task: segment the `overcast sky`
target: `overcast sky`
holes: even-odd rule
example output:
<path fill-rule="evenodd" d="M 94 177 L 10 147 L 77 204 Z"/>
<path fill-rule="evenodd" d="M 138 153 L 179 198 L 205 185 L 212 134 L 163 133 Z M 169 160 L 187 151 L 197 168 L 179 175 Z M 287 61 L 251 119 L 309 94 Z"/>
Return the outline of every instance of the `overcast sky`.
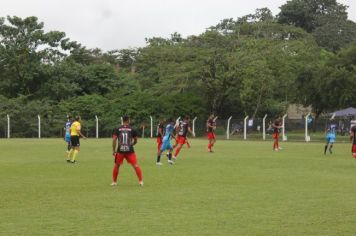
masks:
<path fill-rule="evenodd" d="M 98 47 L 104 50 L 119 49 L 133 47 L 140 47 L 145 45 L 145 39 L 156 36 L 163 37 L 169 37 L 171 33 L 178 32 L 184 37 L 202 33 L 210 26 L 215 25 L 225 18 L 235 18 L 252 13 L 258 8 L 269 7 L 275 16 L 279 11 L 279 6 L 284 4 L 287 0 L 56 0 L 0 0 L 0 16 L 14 15 L 22 17 L 37 16 L 45 25 L 45 30 L 57 30 L 65 32 L 70 39 L 77 41 L 90 48 Z M 338 0 L 338 2 L 349 6 L 348 12 L 350 19 L 356 22 L 356 0 Z"/>

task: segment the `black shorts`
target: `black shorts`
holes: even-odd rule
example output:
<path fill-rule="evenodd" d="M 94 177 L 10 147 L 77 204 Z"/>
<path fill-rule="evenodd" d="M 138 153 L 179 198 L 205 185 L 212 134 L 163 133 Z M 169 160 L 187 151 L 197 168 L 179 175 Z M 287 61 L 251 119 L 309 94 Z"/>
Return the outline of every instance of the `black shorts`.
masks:
<path fill-rule="evenodd" d="M 79 137 L 80 136 L 71 136 L 71 146 L 74 147 L 79 147 L 80 146 Z"/>

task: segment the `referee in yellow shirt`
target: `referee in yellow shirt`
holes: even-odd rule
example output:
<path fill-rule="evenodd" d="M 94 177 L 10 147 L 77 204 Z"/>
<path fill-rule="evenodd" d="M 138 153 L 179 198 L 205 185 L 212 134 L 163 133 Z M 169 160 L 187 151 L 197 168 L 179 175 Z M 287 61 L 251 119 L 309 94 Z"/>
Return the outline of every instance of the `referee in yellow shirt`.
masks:
<path fill-rule="evenodd" d="M 68 155 L 67 162 L 72 163 L 76 163 L 76 157 L 80 150 L 80 140 L 79 142 L 80 136 L 86 139 L 86 138 L 81 132 L 81 127 L 80 120 L 81 120 L 80 116 L 77 116 L 72 124 L 70 128 L 71 142 L 71 149 Z"/>

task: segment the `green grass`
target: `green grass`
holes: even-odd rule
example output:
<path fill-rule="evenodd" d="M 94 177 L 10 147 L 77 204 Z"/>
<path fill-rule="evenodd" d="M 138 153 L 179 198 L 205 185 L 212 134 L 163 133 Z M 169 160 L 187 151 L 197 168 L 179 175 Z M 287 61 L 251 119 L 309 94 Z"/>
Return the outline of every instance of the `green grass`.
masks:
<path fill-rule="evenodd" d="M 143 171 L 145 186 L 140 189 L 134 170 L 126 163 L 120 168 L 119 187 L 110 187 L 113 162 L 111 154 L 111 140 L 107 139 L 94 140 L 82 140 L 82 150 L 79 155 L 77 165 L 66 164 L 64 156 L 65 143 L 58 139 L 17 139 L 7 140 L 1 139 L 0 144 L 0 235 L 198 235 L 354 235 L 356 231 L 356 161 L 352 157 L 350 152 L 351 144 L 337 143 L 334 148 L 334 155 L 321 155 L 323 147 L 323 143 L 281 143 L 284 149 L 279 152 L 272 152 L 272 142 L 217 141 L 213 155 L 206 152 L 206 140 L 191 140 L 192 149 L 183 148 L 175 166 L 168 166 L 164 157 L 164 165 L 160 167 L 155 165 L 155 140 L 145 139 L 139 141 L 136 151 Z"/>

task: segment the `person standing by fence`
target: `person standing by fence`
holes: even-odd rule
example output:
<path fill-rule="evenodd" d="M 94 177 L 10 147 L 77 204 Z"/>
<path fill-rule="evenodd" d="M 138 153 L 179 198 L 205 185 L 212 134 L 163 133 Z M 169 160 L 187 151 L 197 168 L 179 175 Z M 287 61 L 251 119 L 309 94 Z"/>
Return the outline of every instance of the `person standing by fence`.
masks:
<path fill-rule="evenodd" d="M 279 131 L 280 133 L 279 129 L 282 128 L 282 123 L 280 118 L 277 118 L 272 124 L 273 132 L 272 136 L 274 140 L 273 149 L 275 151 L 277 151 L 281 149 L 281 147 L 279 145 Z"/>
<path fill-rule="evenodd" d="M 334 142 L 335 142 L 337 129 L 337 125 L 331 119 L 331 123 L 328 126 L 327 130 L 326 131 L 326 144 L 324 148 L 324 156 L 329 146 L 329 153 L 332 154 L 332 150 Z"/>
<path fill-rule="evenodd" d="M 214 119 L 214 114 L 210 115 L 208 119 L 206 124 L 207 128 L 207 135 L 209 143 L 208 144 L 208 152 L 213 152 L 212 149 L 216 141 L 215 128 L 216 130 L 216 123 Z"/>

